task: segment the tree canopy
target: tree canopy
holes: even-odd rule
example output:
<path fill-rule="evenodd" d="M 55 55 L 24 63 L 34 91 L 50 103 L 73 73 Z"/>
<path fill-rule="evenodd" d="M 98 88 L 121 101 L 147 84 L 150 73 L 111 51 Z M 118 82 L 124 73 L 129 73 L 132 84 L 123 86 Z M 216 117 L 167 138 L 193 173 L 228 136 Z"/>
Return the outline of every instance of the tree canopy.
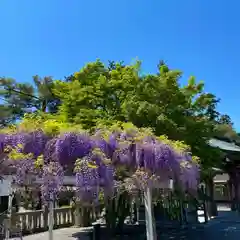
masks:
<path fill-rule="evenodd" d="M 104 65 L 100 60 L 94 62 L 86 64 L 81 70 L 62 80 L 54 80 L 48 77 L 41 80 L 38 76 L 33 78 L 35 85 L 18 83 L 14 80 L 10 80 L 5 78 L 1 79 L 1 85 L 2 89 L 0 93 L 4 101 L 0 107 L 4 109 L 1 113 L 1 121 L 4 126 L 21 118 L 30 109 L 34 111 L 38 110 L 37 115 L 41 115 L 41 111 L 48 111 L 48 117 L 69 125 L 76 125 L 91 132 L 103 126 L 111 126 L 119 122 L 129 122 L 140 128 L 151 128 L 156 136 L 165 135 L 170 139 L 182 141 L 191 147 L 192 154 L 200 158 L 202 165 L 205 169 L 221 164 L 220 151 L 209 147 L 207 142 L 210 138 L 224 134 L 219 130 L 225 126 L 230 126 L 234 133 L 231 119 L 226 115 L 220 114 L 216 109 L 219 100 L 214 94 L 206 92 L 202 81 L 198 81 L 192 76 L 189 78 L 188 83 L 184 87 L 179 83 L 182 76 L 182 72 L 178 70 L 170 69 L 162 60 L 158 65 L 156 74 L 141 74 L 141 62 L 137 61 L 131 65 L 127 65 L 122 62 L 117 62 L 111 61 L 108 65 Z"/>
<path fill-rule="evenodd" d="M 33 83 L 20 83 L 13 79 L 9 78 L 0 78 L 0 127 L 4 127 L 15 122 L 23 117 L 25 113 L 32 112 L 39 110 L 44 112 L 49 111 L 47 112 L 53 113 L 57 111 L 57 108 L 60 102 L 53 93 L 53 85 L 54 81 L 51 77 L 47 77 L 41 78 L 37 75 L 33 77 Z"/>
<path fill-rule="evenodd" d="M 99 124 L 108 125 L 115 121 L 120 121 L 131 122 L 138 127 L 151 127 L 156 135 L 166 134 L 170 139 L 183 141 L 191 147 L 193 154 L 199 156 L 206 166 L 217 163 L 216 156 L 217 151 L 208 146 L 207 140 L 215 135 L 215 126 L 220 115 L 216 110 L 216 106 L 219 101 L 213 94 L 204 92 L 204 83 L 196 81 L 194 77 L 190 77 L 187 86 L 181 86 L 179 81 L 182 75 L 181 71 L 177 70 L 172 70 L 162 62 L 158 66 L 158 72 L 154 74 L 141 75 L 141 62 L 137 62 L 132 65 L 124 65 L 121 63 L 111 63 L 111 67 L 104 66 L 99 60 L 88 64 L 78 72 L 75 72 L 70 82 L 64 82 L 60 81 L 56 82 L 54 93 L 60 98 L 62 102 L 59 113 L 64 120 L 69 122 L 82 124 L 83 128 L 89 129 L 96 128 Z"/>

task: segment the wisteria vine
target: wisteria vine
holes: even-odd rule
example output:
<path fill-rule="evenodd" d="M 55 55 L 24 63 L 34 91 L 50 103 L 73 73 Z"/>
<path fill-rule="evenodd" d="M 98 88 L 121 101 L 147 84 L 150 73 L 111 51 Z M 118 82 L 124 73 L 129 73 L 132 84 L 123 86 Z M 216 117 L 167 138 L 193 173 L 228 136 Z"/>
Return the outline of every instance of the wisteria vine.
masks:
<path fill-rule="evenodd" d="M 128 187 L 132 189 L 137 189 L 149 186 L 156 188 L 161 181 L 172 179 L 177 182 L 184 189 L 197 189 L 199 174 L 199 169 L 197 164 L 192 160 L 191 155 L 183 151 L 178 151 L 171 146 L 155 136 L 143 134 L 135 129 L 131 131 L 119 130 L 110 132 L 103 130 L 99 130 L 94 134 L 90 135 L 85 132 L 69 132 L 50 137 L 42 131 L 24 132 L 20 132 L 12 134 L 0 134 L 0 156 L 4 156 L 5 160 L 10 162 L 16 168 L 16 179 L 18 184 L 24 184 L 26 180 L 27 176 L 34 176 L 41 180 L 41 184 L 42 196 L 46 202 L 55 199 L 64 183 L 64 171 L 69 168 L 75 171 L 71 173 L 76 176 L 76 192 L 78 197 L 84 201 L 90 201 L 94 203 L 98 201 L 100 192 L 104 192 L 104 196 L 111 196 L 118 185 L 117 174 L 118 169 L 124 166 L 127 179 L 124 183 L 129 185 Z"/>

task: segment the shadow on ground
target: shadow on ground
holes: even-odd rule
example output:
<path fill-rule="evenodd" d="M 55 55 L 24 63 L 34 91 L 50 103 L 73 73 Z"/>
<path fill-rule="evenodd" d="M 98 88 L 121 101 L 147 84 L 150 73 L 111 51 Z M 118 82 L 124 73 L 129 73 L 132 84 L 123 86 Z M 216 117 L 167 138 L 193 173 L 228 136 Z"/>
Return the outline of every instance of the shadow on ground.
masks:
<path fill-rule="evenodd" d="M 211 220 L 206 224 L 203 223 L 192 226 L 191 225 L 183 227 L 177 226 L 157 226 L 157 233 L 158 239 L 163 240 L 224 240 L 226 239 L 231 240 L 240 240 L 240 215 L 236 213 L 229 211 L 219 211 L 219 216 Z M 132 234 L 128 234 L 124 236 L 117 236 L 111 239 L 136 240 L 142 240 L 146 239 L 144 225 L 137 230 L 135 226 Z M 86 233 L 77 233 L 72 236 L 78 239 L 83 240 L 91 239 L 91 237 L 86 235 Z M 103 231 L 101 235 L 101 240 L 105 240 L 107 239 Z"/>

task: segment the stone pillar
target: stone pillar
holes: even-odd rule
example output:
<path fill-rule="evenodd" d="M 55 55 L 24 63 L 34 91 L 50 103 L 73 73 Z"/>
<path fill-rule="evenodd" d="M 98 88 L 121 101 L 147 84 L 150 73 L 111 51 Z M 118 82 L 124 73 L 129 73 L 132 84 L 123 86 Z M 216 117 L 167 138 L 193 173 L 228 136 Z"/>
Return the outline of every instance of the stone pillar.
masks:
<path fill-rule="evenodd" d="M 77 227 L 81 227 L 81 207 L 80 202 L 76 201 L 74 208 L 74 224 L 75 222 L 74 226 Z"/>

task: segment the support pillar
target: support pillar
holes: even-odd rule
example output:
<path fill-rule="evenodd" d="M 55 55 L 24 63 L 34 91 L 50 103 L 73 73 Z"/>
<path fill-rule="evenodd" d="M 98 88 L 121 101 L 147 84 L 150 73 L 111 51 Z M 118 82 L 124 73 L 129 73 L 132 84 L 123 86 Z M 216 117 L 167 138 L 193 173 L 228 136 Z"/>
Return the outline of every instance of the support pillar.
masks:
<path fill-rule="evenodd" d="M 235 211 L 234 196 L 233 181 L 232 175 L 230 174 L 229 173 L 228 187 L 229 195 L 229 199 L 231 203 L 231 210 L 234 211 Z"/>
<path fill-rule="evenodd" d="M 230 181 L 232 195 L 231 200 L 231 207 L 232 211 L 240 211 L 239 201 L 240 199 L 240 187 L 239 182 L 240 178 L 239 169 L 235 168 L 236 169 L 229 174 L 230 178 L 230 179 L 229 183 Z"/>
<path fill-rule="evenodd" d="M 238 168 L 238 171 L 236 173 L 236 184 L 235 188 L 236 196 L 236 209 L 239 213 L 240 211 L 240 182 L 239 184 L 240 178 L 240 173 Z"/>
<path fill-rule="evenodd" d="M 214 199 L 214 184 L 213 177 L 209 177 L 207 181 L 206 182 L 206 186 L 207 194 L 210 198 L 210 199 L 207 204 L 207 208 L 209 217 L 216 216 L 218 215 L 217 207 Z"/>

